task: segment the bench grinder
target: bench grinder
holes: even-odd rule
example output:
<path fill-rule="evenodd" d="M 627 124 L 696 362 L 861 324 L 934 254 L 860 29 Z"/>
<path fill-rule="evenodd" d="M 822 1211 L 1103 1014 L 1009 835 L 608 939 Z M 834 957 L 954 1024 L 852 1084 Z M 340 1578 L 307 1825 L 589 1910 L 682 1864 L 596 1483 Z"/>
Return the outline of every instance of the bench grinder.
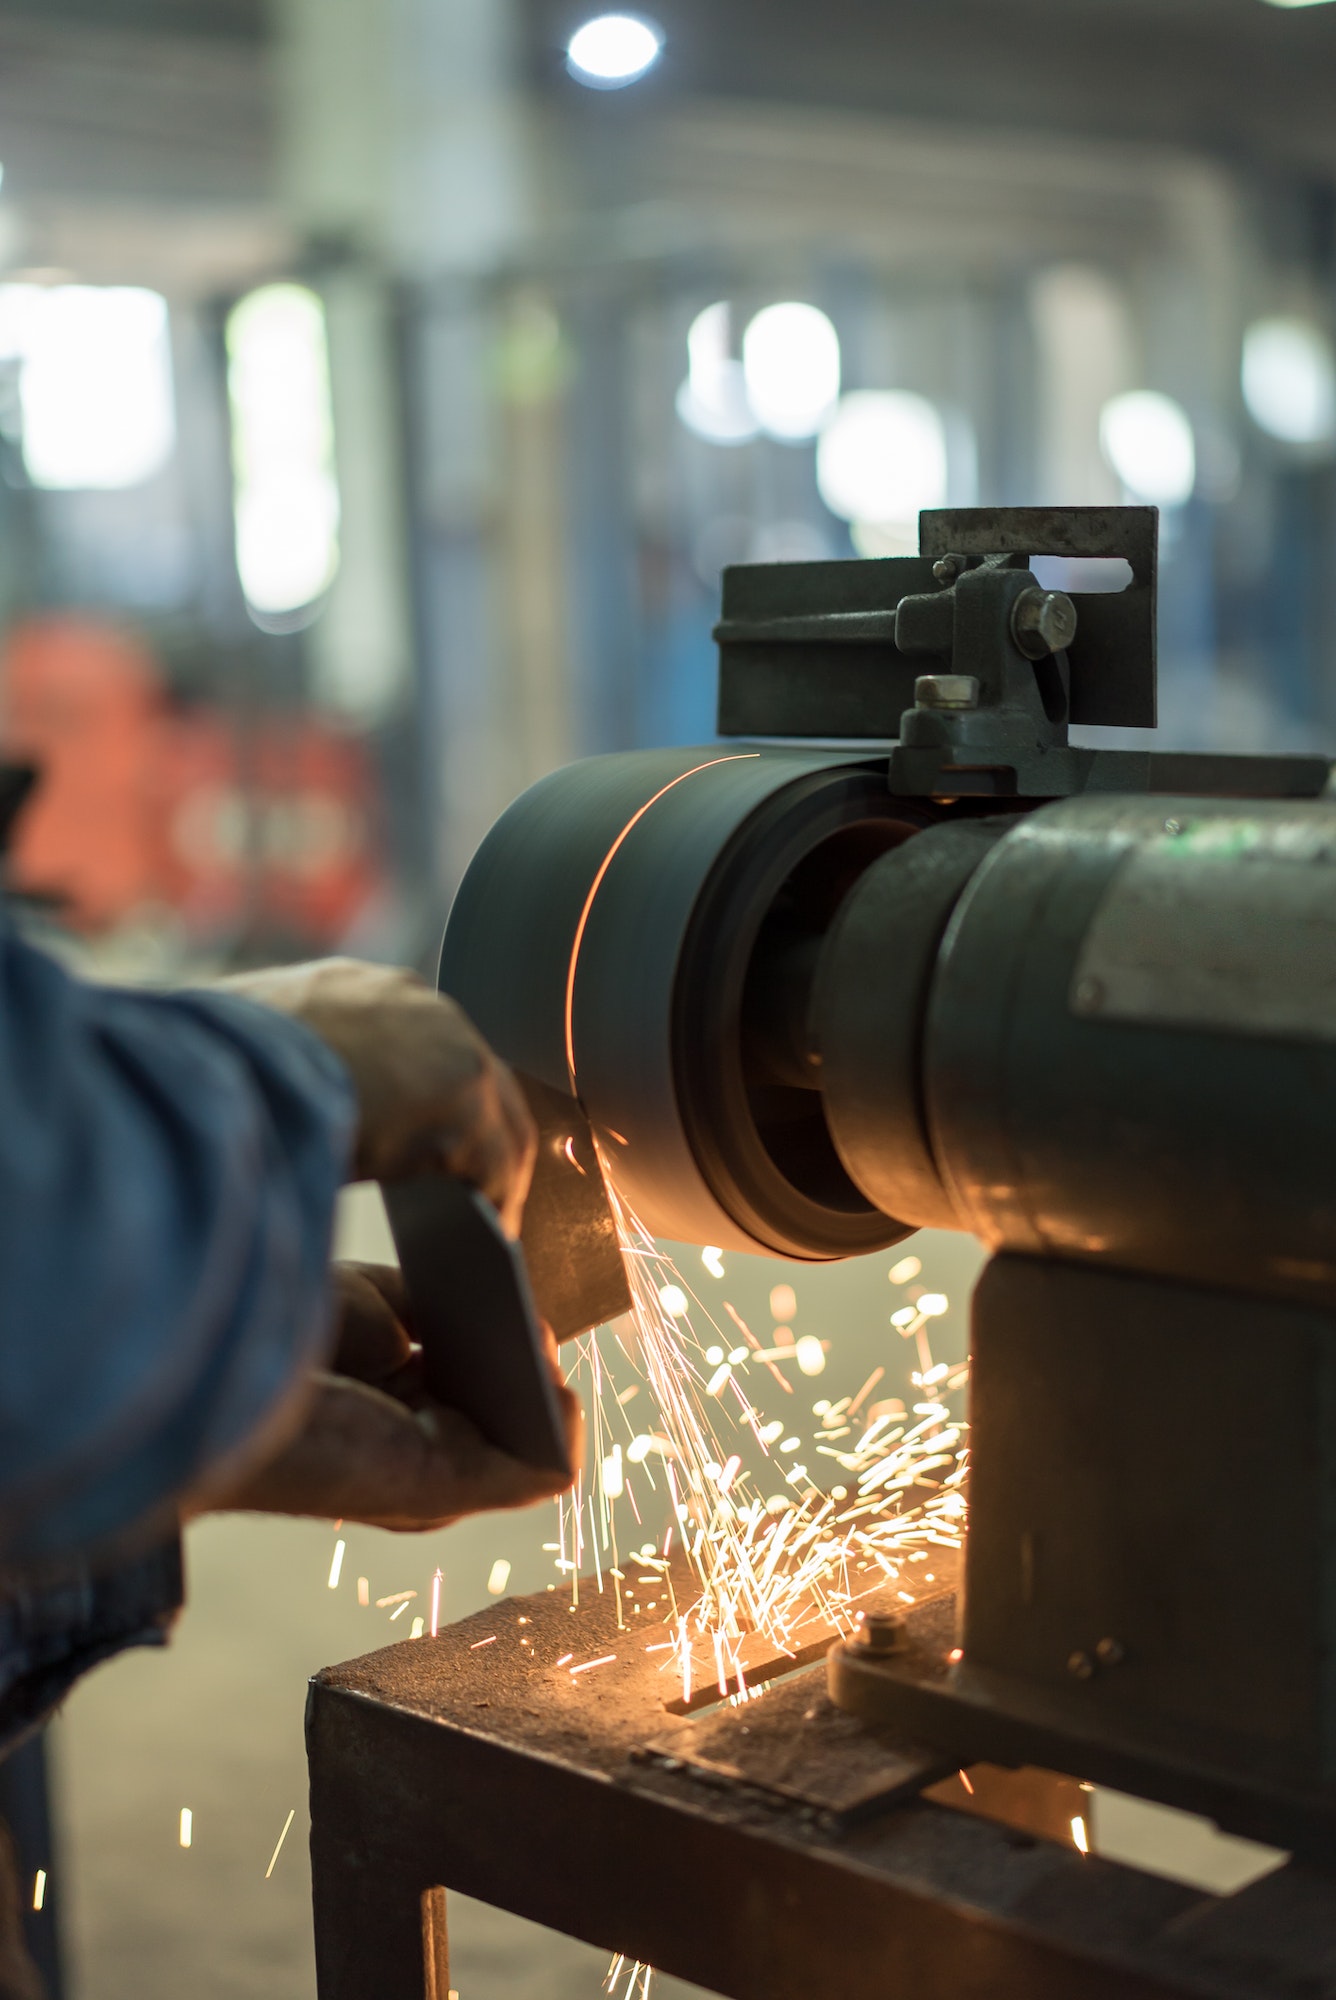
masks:
<path fill-rule="evenodd" d="M 1155 514 L 1133 509 L 944 510 L 923 515 L 919 558 L 735 568 L 724 575 L 718 743 L 600 757 L 553 773 L 513 804 L 478 850 L 449 917 L 440 977 L 508 1061 L 582 1109 L 628 1203 L 657 1235 L 818 1261 L 880 1250 L 925 1225 L 976 1233 L 993 1252 L 972 1302 L 971 1512 L 956 1656 L 930 1654 L 886 1622 L 831 1652 L 829 1686 L 838 1704 L 958 1760 L 1039 1764 L 1154 1797 L 1281 1847 L 1336 1850 L 1336 828 L 1325 759 L 1174 754 L 1072 745 L 1070 723 L 1146 728 L 1155 723 Z M 1029 567 L 1039 557 L 1123 559 L 1131 578 L 1121 592 L 1052 590 Z"/>

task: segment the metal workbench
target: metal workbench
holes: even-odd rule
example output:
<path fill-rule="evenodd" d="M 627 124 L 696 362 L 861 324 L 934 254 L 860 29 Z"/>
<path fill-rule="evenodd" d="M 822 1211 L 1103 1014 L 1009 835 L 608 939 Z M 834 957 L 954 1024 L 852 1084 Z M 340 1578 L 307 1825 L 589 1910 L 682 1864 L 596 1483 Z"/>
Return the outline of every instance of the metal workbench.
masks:
<path fill-rule="evenodd" d="M 458 1890 L 739 2000 L 805 2000 L 863 1992 L 916 2000 L 1110 2000 L 1317 2000 L 1336 1995 L 1336 1876 L 1295 1862 L 1228 1899 L 1203 1894 L 916 1796 L 942 1774 L 941 1761 L 865 1728 L 829 1705 L 821 1664 L 776 1680 L 762 1700 L 675 1716 L 664 1705 L 681 1691 L 643 1618 L 618 1632 L 613 1597 L 586 1588 L 577 1612 L 563 1593 L 509 1600 L 445 1630 L 321 1672 L 311 1684 L 308 1720 L 318 2000 L 446 2000 L 442 1889 Z M 574 1677 L 569 1667 L 610 1654 L 614 1659 Z M 949 1598 L 911 1615 L 947 1618 Z"/>

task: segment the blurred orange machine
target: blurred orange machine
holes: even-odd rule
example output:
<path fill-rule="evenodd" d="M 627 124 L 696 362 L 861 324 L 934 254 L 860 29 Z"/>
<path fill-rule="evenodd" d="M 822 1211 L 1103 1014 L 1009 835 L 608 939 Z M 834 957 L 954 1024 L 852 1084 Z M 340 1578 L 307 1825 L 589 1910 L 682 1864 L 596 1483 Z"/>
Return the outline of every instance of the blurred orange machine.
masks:
<path fill-rule="evenodd" d="M 209 944 L 242 927 L 279 935 L 301 949 L 325 948 L 343 937 L 383 884 L 377 848 L 375 774 L 364 744 L 321 720 L 299 714 L 235 719 L 205 705 L 186 709 L 171 701 L 150 648 L 135 633 L 88 618 L 63 616 L 30 620 L 12 629 L 0 660 L 0 746 L 41 766 L 42 783 L 16 834 L 11 881 L 15 890 L 56 899 L 63 921 L 93 935 L 165 908 L 177 914 L 193 943 Z"/>

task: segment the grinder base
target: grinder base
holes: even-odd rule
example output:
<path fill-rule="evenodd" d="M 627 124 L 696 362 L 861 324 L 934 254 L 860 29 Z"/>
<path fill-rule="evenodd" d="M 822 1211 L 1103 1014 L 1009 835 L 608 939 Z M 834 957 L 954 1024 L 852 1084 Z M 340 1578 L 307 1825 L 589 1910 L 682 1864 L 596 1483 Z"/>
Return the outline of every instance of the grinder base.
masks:
<path fill-rule="evenodd" d="M 1327 1309 L 1256 1300 L 1059 1261 L 1004 1254 L 988 1267 L 975 1294 L 972 1331 L 971 1500 L 958 1650 L 930 1653 L 907 1640 L 886 1654 L 851 1641 L 830 1654 L 829 1689 L 838 1705 L 951 1754 L 956 1760 L 1040 1764 L 1210 1816 L 1227 1830 L 1292 1850 L 1336 1856 L 1336 1539 L 1330 1531 L 1336 1467 L 1336 1318 Z"/>

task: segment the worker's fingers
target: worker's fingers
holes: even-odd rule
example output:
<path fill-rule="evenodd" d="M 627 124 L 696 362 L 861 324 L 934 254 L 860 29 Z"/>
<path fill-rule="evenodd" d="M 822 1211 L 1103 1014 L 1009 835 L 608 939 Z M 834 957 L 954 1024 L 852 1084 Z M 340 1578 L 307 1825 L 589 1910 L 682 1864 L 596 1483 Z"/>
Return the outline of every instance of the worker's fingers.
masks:
<path fill-rule="evenodd" d="M 517 1237 L 536 1156 L 537 1132 L 525 1101 L 510 1071 L 485 1049 L 483 1065 L 474 1081 L 458 1095 L 454 1119 L 441 1119 L 418 1153 L 405 1151 L 391 1170 L 382 1170 L 378 1178 L 392 1180 L 433 1166 L 480 1190 L 493 1202 L 509 1235 Z"/>
<path fill-rule="evenodd" d="M 410 1312 L 402 1276 L 396 1267 L 344 1262 L 334 1265 L 332 1273 L 335 1297 L 336 1338 L 330 1366 L 334 1372 L 374 1386 L 389 1387 L 413 1358 Z"/>
<path fill-rule="evenodd" d="M 470 1513 L 522 1507 L 551 1497 L 571 1483 L 559 1475 L 525 1466 L 489 1445 L 473 1425 L 457 1413 L 433 1405 L 416 1412 L 370 1386 L 330 1375 L 317 1376 L 314 1395 L 301 1431 L 273 1461 L 226 1496 L 212 1500 L 214 1507 L 338 1518 L 406 1532 L 441 1527 Z M 573 1442 L 579 1442 L 581 1425 L 576 1399 L 562 1385 L 563 1410 Z"/>
<path fill-rule="evenodd" d="M 536 1152 L 534 1125 L 516 1082 L 456 1004 L 405 971 L 337 959 L 239 976 L 222 983 L 223 987 L 294 1016 L 322 1038 L 347 1065 L 357 1093 L 360 1118 L 352 1177 L 390 1181 L 427 1171 L 444 1171 L 480 1189 L 494 1203 L 511 1233 L 516 1234 Z"/>

